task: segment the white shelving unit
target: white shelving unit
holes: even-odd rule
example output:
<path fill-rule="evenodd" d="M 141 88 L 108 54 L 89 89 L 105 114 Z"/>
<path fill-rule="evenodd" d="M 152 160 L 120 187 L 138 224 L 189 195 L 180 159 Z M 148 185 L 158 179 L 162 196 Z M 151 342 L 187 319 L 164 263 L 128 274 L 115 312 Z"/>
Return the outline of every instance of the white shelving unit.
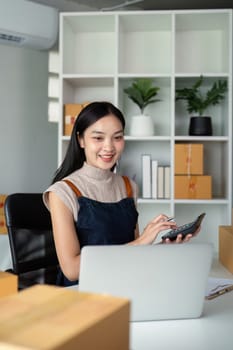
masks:
<path fill-rule="evenodd" d="M 122 110 L 126 119 L 126 150 L 120 162 L 119 171 L 136 179 L 141 188 L 141 155 L 148 153 L 162 165 L 171 164 L 171 199 L 138 199 L 138 207 L 140 215 L 139 224 L 142 229 L 150 219 L 161 212 L 176 217 L 177 222 L 181 224 L 192 219 L 203 211 L 207 213 L 201 232 L 197 239 L 212 242 L 218 252 L 218 226 L 231 224 L 232 191 L 232 10 L 194 10 L 196 11 L 110 12 L 64 13 L 60 15 L 60 110 L 59 133 L 59 165 L 63 158 L 70 138 L 63 135 L 63 104 L 68 103 L 80 103 L 97 100 L 109 100 Z M 204 143 L 204 172 L 212 176 L 213 200 L 178 200 L 174 198 L 174 146 L 176 142 Z M 225 79 L 228 83 L 228 92 L 223 102 L 208 111 L 212 117 L 213 129 L 213 137 L 188 137 L 189 117 L 182 103 L 175 103 L 175 91 L 176 87 L 192 84 L 201 74 L 205 77 L 205 88 L 210 87 L 215 79 Z M 123 91 L 135 77 L 151 77 L 160 88 L 160 102 L 148 106 L 147 113 L 153 117 L 155 128 L 153 137 L 136 138 L 128 135 L 130 121 L 132 116 L 138 113 L 136 105 L 132 103 Z"/>
<path fill-rule="evenodd" d="M 48 120 L 51 122 L 59 122 L 59 56 L 58 51 L 52 50 L 50 51 L 49 52 L 49 60 L 48 71 L 49 75 L 48 82 Z"/>

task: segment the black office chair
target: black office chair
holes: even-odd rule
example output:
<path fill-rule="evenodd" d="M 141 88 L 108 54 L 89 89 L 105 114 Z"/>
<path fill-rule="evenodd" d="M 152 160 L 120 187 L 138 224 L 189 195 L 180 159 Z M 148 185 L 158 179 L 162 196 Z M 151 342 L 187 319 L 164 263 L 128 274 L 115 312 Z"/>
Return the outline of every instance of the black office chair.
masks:
<path fill-rule="evenodd" d="M 19 290 L 29 287 L 35 284 L 56 284 L 58 268 L 58 262 L 53 239 L 51 219 L 50 215 L 43 202 L 41 193 L 17 193 L 8 195 L 6 199 L 4 207 L 6 220 L 6 224 L 8 231 L 13 270 L 9 270 L 18 276 Z"/>

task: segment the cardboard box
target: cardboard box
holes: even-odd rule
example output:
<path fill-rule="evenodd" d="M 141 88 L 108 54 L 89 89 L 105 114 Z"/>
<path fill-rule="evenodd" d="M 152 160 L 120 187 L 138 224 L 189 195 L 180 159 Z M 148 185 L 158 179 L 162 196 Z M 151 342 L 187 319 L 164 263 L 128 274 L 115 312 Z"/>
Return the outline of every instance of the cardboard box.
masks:
<path fill-rule="evenodd" d="M 18 289 L 18 278 L 16 275 L 6 272 L 0 271 L 0 298 L 3 297 L 13 294 L 17 293 Z"/>
<path fill-rule="evenodd" d="M 0 194 L 0 215 L 3 215 L 4 213 L 4 204 L 7 197 L 8 196 L 4 194 Z"/>
<path fill-rule="evenodd" d="M 64 130 L 63 134 L 66 136 L 70 136 L 72 132 L 73 126 L 78 115 L 81 111 L 88 103 L 85 103 L 81 104 L 65 104 L 64 107 Z"/>
<path fill-rule="evenodd" d="M 203 175 L 203 144 L 190 144 L 185 143 L 187 144 L 175 144 L 175 175 Z"/>
<path fill-rule="evenodd" d="M 4 194 L 0 194 L 0 234 L 4 234 L 7 233 L 7 229 L 5 219 L 4 211 L 4 207 L 5 201 L 7 197 L 8 196 Z"/>
<path fill-rule="evenodd" d="M 219 226 L 219 259 L 223 266 L 225 266 L 233 275 L 233 227 L 231 226 Z"/>
<path fill-rule="evenodd" d="M 110 295 L 83 293 L 69 289 L 59 287 L 44 285 L 37 285 L 26 289 L 13 296 L 0 299 L 0 347 L 15 350 L 23 349 L 44 350 L 92 350 L 96 349 L 107 350 L 129 350 L 129 300 L 110 296 Z"/>
<path fill-rule="evenodd" d="M 0 234 L 5 234 L 7 233 L 7 229 L 6 225 L 5 216 L 4 214 L 0 214 Z"/>
<path fill-rule="evenodd" d="M 175 178 L 175 199 L 211 199 L 212 197 L 212 177 L 207 175 L 197 176 L 188 176 L 176 175 Z"/>

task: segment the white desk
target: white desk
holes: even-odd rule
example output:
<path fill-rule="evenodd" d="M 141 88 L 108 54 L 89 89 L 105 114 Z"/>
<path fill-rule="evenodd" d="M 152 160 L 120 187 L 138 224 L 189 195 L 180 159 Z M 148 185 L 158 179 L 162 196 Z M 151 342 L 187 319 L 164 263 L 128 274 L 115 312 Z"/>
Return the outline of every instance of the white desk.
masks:
<path fill-rule="evenodd" d="M 205 302 L 204 311 L 203 315 L 200 319 L 167 321 L 163 321 L 131 323 L 130 332 L 130 349 L 133 350 L 189 350 L 232 350 L 233 346 L 233 293 L 231 292 L 213 300 Z"/>
<path fill-rule="evenodd" d="M 205 301 L 204 309 L 202 317 L 198 319 L 186 320 L 159 321 L 151 322 L 135 322 L 130 324 L 130 350 L 221 350 L 233 350 L 233 291 L 212 300 Z M 233 278 L 233 275 L 222 267 L 217 261 L 214 261 L 211 273 L 211 277 L 228 278 Z"/>
<path fill-rule="evenodd" d="M 140 322 L 130 322 L 130 350 L 233 350 L 233 291 L 211 300 L 205 301 L 203 313 L 202 317 L 197 319 L 160 321 Z M 213 261 L 210 277 L 233 279 L 233 275 L 220 264 L 217 258 Z M 76 285 L 68 288 L 79 290 Z"/>

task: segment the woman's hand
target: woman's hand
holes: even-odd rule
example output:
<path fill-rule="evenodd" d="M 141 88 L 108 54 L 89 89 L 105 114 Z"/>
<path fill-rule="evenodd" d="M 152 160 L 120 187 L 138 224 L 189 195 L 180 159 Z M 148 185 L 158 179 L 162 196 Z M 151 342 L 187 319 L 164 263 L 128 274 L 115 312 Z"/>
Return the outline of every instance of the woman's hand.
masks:
<path fill-rule="evenodd" d="M 194 232 L 196 233 L 191 234 L 187 234 L 183 239 L 182 234 L 179 234 L 176 239 L 176 240 L 171 241 L 169 238 L 167 238 L 161 241 L 160 243 L 168 244 L 172 244 L 183 243 L 190 241 L 191 238 L 197 235 L 200 231 L 201 227 L 199 225 L 199 228 Z"/>
<path fill-rule="evenodd" d="M 175 222 L 173 221 L 168 221 L 168 216 L 164 214 L 160 214 L 160 215 L 151 220 L 144 229 L 141 235 L 139 235 L 137 239 L 130 244 L 136 244 L 134 245 L 143 244 L 150 244 L 154 242 L 158 235 L 161 231 L 171 229 L 175 229 L 177 226 Z"/>

